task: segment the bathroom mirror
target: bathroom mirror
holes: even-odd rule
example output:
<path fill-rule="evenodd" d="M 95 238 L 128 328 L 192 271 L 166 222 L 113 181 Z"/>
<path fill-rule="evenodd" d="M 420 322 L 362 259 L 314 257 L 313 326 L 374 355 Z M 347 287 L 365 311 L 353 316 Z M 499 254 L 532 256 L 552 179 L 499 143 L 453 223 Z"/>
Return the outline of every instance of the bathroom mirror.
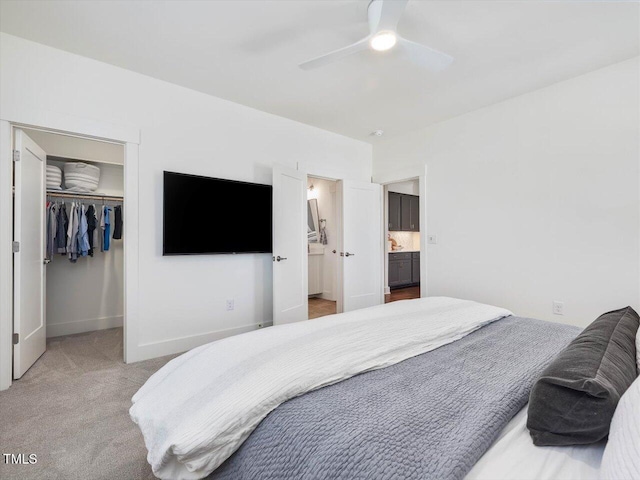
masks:
<path fill-rule="evenodd" d="M 314 243 L 319 242 L 319 217 L 318 210 L 317 199 L 309 199 L 308 202 L 308 243 Z"/>

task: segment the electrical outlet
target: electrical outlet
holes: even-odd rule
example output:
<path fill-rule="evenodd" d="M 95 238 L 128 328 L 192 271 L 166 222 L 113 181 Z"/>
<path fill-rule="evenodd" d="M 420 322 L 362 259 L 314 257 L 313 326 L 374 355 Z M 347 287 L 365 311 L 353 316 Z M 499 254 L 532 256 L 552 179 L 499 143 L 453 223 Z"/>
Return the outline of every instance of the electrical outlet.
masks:
<path fill-rule="evenodd" d="M 428 235 L 427 238 L 428 244 L 437 244 L 437 236 L 435 235 Z"/>
<path fill-rule="evenodd" d="M 226 309 L 227 311 L 231 311 L 234 310 L 234 299 L 227 299 L 226 302 Z"/>
<path fill-rule="evenodd" d="M 554 301 L 553 303 L 552 310 L 553 314 L 558 315 L 563 315 L 564 303 L 559 301 Z"/>

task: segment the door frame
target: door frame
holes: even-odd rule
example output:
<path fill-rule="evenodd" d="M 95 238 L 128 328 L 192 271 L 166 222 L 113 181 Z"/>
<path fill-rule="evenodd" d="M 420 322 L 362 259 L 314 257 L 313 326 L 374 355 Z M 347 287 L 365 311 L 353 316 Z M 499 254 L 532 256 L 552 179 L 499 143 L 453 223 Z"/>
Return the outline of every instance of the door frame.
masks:
<path fill-rule="evenodd" d="M 386 246 L 386 236 L 388 232 L 388 227 L 387 212 L 385 208 L 387 200 L 387 188 L 389 184 L 418 179 L 419 203 L 420 217 L 419 215 L 420 234 L 420 297 L 428 297 L 428 274 L 427 263 L 428 259 L 427 242 L 428 233 L 427 196 L 427 164 L 402 169 L 395 171 L 374 175 L 374 182 L 382 185 L 384 189 L 382 202 L 383 220 L 383 240 Z M 384 246 L 385 256 L 383 263 L 384 274 L 383 277 L 383 286 L 386 295 L 386 288 L 388 285 L 388 281 L 384 281 L 388 274 L 388 254 Z"/>
<path fill-rule="evenodd" d="M 139 227 L 138 223 L 139 211 L 138 189 L 140 129 L 132 126 L 120 125 L 72 116 L 25 106 L 14 109 L 10 107 L 3 109 L 0 118 L 0 218 L 2 223 L 0 227 L 0 390 L 5 390 L 12 385 L 13 347 L 13 255 L 12 251 L 13 229 L 13 128 L 41 129 L 52 133 L 120 144 L 124 146 L 124 195 L 128 214 L 124 216 L 124 227 L 128 234 L 123 238 L 124 256 L 124 362 L 130 363 L 140 359 L 137 330 L 139 313 L 138 287 L 139 279 Z"/>

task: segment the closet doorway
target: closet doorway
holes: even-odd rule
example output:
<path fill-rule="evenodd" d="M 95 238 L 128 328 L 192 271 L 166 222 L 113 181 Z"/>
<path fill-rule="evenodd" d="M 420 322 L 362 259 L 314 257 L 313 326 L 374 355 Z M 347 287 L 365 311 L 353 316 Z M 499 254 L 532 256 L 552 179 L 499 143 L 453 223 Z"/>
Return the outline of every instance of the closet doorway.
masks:
<path fill-rule="evenodd" d="M 29 128 L 13 128 L 14 150 L 20 152 L 14 164 L 14 238 L 19 242 L 14 245 L 14 334 L 13 378 L 19 380 L 48 348 L 63 349 L 69 362 L 82 362 L 83 352 L 74 350 L 75 344 L 88 345 L 113 360 L 123 361 L 124 277 L 123 218 L 126 213 L 124 209 L 124 170 L 125 146 L 121 144 Z"/>
<path fill-rule="evenodd" d="M 307 220 L 308 266 L 308 318 L 313 319 L 337 313 L 338 283 L 337 279 L 338 267 L 338 218 L 336 214 L 337 190 L 337 181 L 318 177 L 307 176 Z"/>

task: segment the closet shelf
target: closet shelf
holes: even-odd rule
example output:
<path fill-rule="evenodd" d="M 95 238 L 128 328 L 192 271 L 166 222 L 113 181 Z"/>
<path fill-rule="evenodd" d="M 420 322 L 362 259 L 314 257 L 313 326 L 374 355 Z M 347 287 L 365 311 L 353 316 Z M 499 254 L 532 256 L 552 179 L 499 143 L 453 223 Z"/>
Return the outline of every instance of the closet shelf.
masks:
<path fill-rule="evenodd" d="M 46 195 L 59 198 L 72 198 L 104 200 L 123 200 L 123 196 L 101 194 L 97 193 L 82 193 L 68 192 L 57 190 L 47 190 Z"/>

